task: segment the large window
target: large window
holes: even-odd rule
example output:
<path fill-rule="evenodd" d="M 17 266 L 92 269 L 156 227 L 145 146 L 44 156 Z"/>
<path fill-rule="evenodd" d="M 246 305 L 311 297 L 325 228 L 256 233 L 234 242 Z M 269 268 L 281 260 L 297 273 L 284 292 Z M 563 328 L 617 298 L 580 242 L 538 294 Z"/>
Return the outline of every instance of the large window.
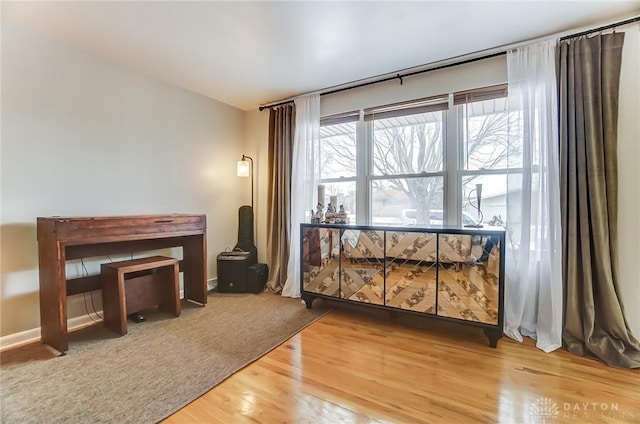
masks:
<path fill-rule="evenodd" d="M 323 118 L 321 123 L 320 158 L 318 165 L 320 181 L 328 189 L 327 196 L 338 196 L 338 205 L 343 205 L 348 212 L 351 223 L 381 225 L 473 225 L 479 222 L 499 224 L 506 218 L 507 164 L 511 167 L 516 159 L 507 149 L 507 141 L 511 123 L 506 106 L 506 86 L 456 93 L 421 100 L 367 109 L 338 116 Z M 479 191 L 482 195 L 481 214 L 476 209 Z"/>

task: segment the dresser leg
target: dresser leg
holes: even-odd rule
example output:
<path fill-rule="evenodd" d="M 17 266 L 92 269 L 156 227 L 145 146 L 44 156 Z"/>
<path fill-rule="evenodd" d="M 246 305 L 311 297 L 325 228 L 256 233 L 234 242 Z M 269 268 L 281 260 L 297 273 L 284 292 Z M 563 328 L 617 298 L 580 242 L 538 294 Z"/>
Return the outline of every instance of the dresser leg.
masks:
<path fill-rule="evenodd" d="M 502 330 L 498 329 L 493 329 L 485 328 L 483 330 L 484 334 L 488 337 L 490 347 L 495 348 L 497 347 L 497 343 L 500 338 L 501 338 L 503 333 Z"/>
<path fill-rule="evenodd" d="M 311 309 L 312 307 L 313 300 L 315 299 L 315 296 L 310 295 L 306 293 L 305 293 L 301 295 L 302 300 L 305 302 L 305 305 L 307 309 Z"/>

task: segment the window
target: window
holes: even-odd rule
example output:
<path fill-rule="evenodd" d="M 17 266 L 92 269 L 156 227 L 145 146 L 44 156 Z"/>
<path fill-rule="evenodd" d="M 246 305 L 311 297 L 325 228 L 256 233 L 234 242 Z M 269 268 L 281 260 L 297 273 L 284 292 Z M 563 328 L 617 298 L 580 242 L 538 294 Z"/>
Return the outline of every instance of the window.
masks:
<path fill-rule="evenodd" d="M 453 108 L 447 95 L 389 105 L 323 118 L 321 122 L 319 173 L 320 181 L 328 189 L 327 196 L 338 196 L 338 205 L 344 205 L 351 223 L 379 225 L 474 225 L 480 222 L 498 222 L 506 217 L 506 176 L 507 162 L 514 160 L 507 151 L 507 138 L 510 127 L 509 116 L 506 106 L 506 85 L 451 94 Z M 481 216 L 475 208 L 478 191 L 482 193 Z M 447 135 L 446 128 L 459 128 Z"/>
<path fill-rule="evenodd" d="M 358 158 L 357 151 L 357 115 L 353 115 L 323 122 L 320 129 L 319 168 L 320 182 L 325 185 L 326 195 L 331 196 L 337 196 L 338 200 L 336 207 L 343 206 L 347 212 L 351 223 L 355 223 L 357 207 L 356 202 L 356 182 Z M 319 199 L 326 208 L 327 199 Z"/>
<path fill-rule="evenodd" d="M 414 108 L 398 116 L 378 117 L 375 112 L 366 116 L 372 123 L 372 170 L 370 178 L 371 208 L 371 224 L 376 225 L 395 225 L 406 224 L 402 219 L 402 210 L 413 210 L 415 215 L 413 219 L 416 224 L 428 222 L 429 210 L 434 209 L 443 209 L 444 172 L 444 143 L 443 128 L 444 114 L 442 110 L 424 112 L 422 108 Z"/>
<path fill-rule="evenodd" d="M 454 103 L 457 107 L 460 141 L 462 147 L 461 158 L 462 162 L 460 171 L 463 221 L 465 214 L 474 216 L 477 222 L 493 225 L 501 225 L 506 218 L 507 178 L 507 169 L 513 170 L 514 165 L 521 167 L 521 157 L 509 137 L 509 132 L 518 121 L 508 112 L 506 86 L 498 86 L 454 94 Z M 480 211 L 476 208 L 480 197 Z"/>

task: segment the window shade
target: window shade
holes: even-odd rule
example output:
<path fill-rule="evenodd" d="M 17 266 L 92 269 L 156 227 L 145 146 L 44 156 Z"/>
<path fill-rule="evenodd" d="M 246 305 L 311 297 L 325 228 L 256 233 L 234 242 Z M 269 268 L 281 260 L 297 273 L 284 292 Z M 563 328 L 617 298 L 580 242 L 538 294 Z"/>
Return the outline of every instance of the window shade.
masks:
<path fill-rule="evenodd" d="M 365 121 L 370 121 L 374 119 L 382 119 L 424 113 L 447 110 L 448 108 L 448 95 L 440 95 L 427 98 L 396 103 L 364 109 L 364 117 Z M 508 84 L 501 84 L 492 86 L 456 92 L 453 94 L 454 98 L 454 105 L 459 105 L 469 103 L 502 98 L 506 98 L 508 94 Z M 359 111 L 352 111 L 321 118 L 320 122 L 322 126 L 339 124 L 358 121 L 360 115 Z"/>
<path fill-rule="evenodd" d="M 323 126 L 342 124 L 351 122 L 355 122 L 359 120 L 360 111 L 353 111 L 349 112 L 338 114 L 320 118 L 320 125 Z"/>
<path fill-rule="evenodd" d="M 454 93 L 454 105 L 457 105 L 495 99 L 507 97 L 508 93 L 508 87 L 506 83 L 498 85 L 470 90 L 467 90 Z"/>
<path fill-rule="evenodd" d="M 365 115 L 364 118 L 366 122 L 374 119 L 382 119 L 408 115 L 447 110 L 448 108 L 448 95 L 441 95 L 438 96 L 420 99 L 412 101 L 396 103 L 372 108 L 368 108 L 364 110 Z"/>

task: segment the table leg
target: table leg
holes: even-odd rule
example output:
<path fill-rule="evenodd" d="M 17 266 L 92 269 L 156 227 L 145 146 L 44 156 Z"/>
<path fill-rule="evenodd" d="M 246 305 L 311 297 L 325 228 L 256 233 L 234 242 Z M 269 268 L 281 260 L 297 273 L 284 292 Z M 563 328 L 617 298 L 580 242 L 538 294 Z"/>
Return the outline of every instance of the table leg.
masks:
<path fill-rule="evenodd" d="M 204 306 L 207 302 L 207 264 L 206 235 L 198 235 L 196 236 L 190 236 L 185 242 L 183 246 L 183 270 L 184 298 L 190 300 L 200 303 Z"/>

